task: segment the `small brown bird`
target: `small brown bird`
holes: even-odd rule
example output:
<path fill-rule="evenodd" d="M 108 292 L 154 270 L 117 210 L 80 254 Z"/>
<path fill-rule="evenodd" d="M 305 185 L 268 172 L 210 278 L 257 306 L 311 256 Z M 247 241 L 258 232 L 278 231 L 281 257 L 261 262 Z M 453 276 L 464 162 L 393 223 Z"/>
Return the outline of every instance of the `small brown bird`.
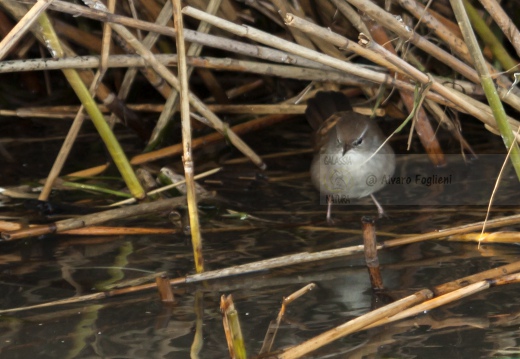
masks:
<path fill-rule="evenodd" d="M 315 153 L 311 167 L 311 178 L 314 185 L 320 192 L 322 198 L 326 198 L 328 205 L 327 218 L 329 222 L 332 203 L 343 204 L 350 203 L 350 200 L 371 196 L 378 209 L 379 217 L 383 215 L 383 210 L 372 194 L 384 187 L 395 171 L 395 155 L 389 144 L 381 146 L 386 139 L 376 123 L 368 117 L 354 112 L 348 98 L 342 92 L 318 92 L 315 97 L 307 102 L 306 116 L 308 121 L 315 131 Z"/>

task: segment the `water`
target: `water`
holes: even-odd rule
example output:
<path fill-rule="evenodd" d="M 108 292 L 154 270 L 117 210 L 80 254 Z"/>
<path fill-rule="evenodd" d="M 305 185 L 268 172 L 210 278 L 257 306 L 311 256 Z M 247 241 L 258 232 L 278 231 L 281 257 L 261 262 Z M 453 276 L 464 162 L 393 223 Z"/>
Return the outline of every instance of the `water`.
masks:
<path fill-rule="evenodd" d="M 176 305 L 162 305 L 155 290 L 98 300 L 0 315 L 0 358 L 189 358 L 191 349 L 201 358 L 228 358 L 219 305 L 221 294 L 232 294 L 238 311 L 249 356 L 258 353 L 270 322 L 276 318 L 282 298 L 311 282 L 318 287 L 289 305 L 273 346 L 275 350 L 298 344 L 390 301 L 401 298 L 422 288 L 431 287 L 465 276 L 518 260 L 520 249 L 514 245 L 484 245 L 479 251 L 476 244 L 433 240 L 380 251 L 385 292 L 377 296 L 372 292 L 362 254 L 313 263 L 301 264 L 239 276 L 175 287 Z M 203 234 L 206 269 L 212 270 L 300 252 L 311 252 L 361 244 L 360 219 L 363 215 L 377 216 L 376 209 L 367 198 L 348 206 L 333 206 L 334 228 L 325 225 L 325 206 L 319 204 L 319 195 L 306 176 L 278 181 L 271 180 L 308 171 L 311 155 L 301 154 L 267 161 L 269 168 L 265 178 L 250 164 L 225 165 L 225 170 L 204 185 L 220 194 L 218 199 L 202 206 L 203 228 L 227 228 L 221 232 Z M 55 236 L 0 244 L 0 308 L 4 309 L 37 304 L 91 293 L 114 282 L 165 271 L 173 278 L 193 273 L 192 251 L 182 234 L 111 237 Z M 520 308 L 520 292 L 516 284 L 488 290 L 412 318 L 350 335 L 312 353 L 307 357 L 448 358 L 510 357 L 518 354 L 518 312 Z M 481 184 L 473 185 L 474 177 L 457 176 L 455 193 L 435 186 L 417 188 L 388 186 L 377 195 L 390 217 L 376 221 L 380 241 L 392 239 L 402 234 L 420 233 L 484 220 L 488 193 Z M 269 133 L 273 146 L 264 153 L 308 148 L 308 136 L 302 124 L 289 124 L 283 132 Z M 494 218 L 517 213 L 518 184 L 509 173 L 498 197 L 502 204 L 491 213 Z M 403 176 L 430 171 L 422 157 L 403 156 L 398 169 Z M 164 215 L 123 221 L 126 225 L 167 227 L 171 226 Z M 2 207 L 1 215 L 29 214 L 22 206 Z M 223 216 L 228 208 L 255 216 L 249 220 Z M 482 178 L 496 177 L 495 169 L 487 166 Z M 423 198 L 436 199 L 437 204 L 420 205 Z M 463 166 L 456 162 L 449 171 Z M 248 139 L 255 147 L 255 135 Z M 509 226 L 507 230 L 516 231 L 518 226 Z"/>

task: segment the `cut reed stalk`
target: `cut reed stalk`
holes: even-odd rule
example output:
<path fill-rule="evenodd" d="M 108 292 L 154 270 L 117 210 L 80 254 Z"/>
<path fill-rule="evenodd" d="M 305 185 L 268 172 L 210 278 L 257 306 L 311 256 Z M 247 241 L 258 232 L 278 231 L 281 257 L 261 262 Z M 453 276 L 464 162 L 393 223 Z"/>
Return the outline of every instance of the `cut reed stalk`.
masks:
<path fill-rule="evenodd" d="M 226 296 L 222 294 L 221 298 L 220 307 L 223 319 L 223 324 L 229 351 L 230 357 L 238 359 L 246 359 L 247 357 L 245 346 L 237 310 L 235 308 L 233 300 L 231 295 Z"/>
<path fill-rule="evenodd" d="M 175 298 L 173 293 L 172 288 L 169 283 L 169 279 L 166 275 L 162 275 L 155 278 L 161 302 L 165 304 L 174 304 L 175 302 Z"/>
<path fill-rule="evenodd" d="M 377 245 L 375 229 L 375 222 L 373 218 L 369 217 L 362 217 L 363 241 L 364 245 L 365 261 L 369 274 L 371 285 L 373 290 L 382 290 L 384 287 L 379 264 L 379 260 L 377 252 Z"/>

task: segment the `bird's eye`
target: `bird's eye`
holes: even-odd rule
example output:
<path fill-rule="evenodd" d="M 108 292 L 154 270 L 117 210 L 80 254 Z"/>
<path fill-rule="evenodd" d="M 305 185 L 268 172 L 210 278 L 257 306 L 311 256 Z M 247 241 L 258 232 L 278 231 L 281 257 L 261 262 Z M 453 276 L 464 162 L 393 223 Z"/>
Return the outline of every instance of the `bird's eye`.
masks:
<path fill-rule="evenodd" d="M 357 139 L 351 144 L 355 147 L 356 147 L 362 144 L 363 140 L 363 138 L 359 138 Z"/>

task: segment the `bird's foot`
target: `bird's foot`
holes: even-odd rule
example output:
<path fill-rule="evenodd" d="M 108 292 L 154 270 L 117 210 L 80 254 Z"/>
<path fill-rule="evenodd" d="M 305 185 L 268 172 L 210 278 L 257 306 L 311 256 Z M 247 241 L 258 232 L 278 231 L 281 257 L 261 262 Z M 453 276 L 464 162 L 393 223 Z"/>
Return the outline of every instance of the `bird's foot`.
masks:
<path fill-rule="evenodd" d="M 383 208 L 376 199 L 374 195 L 372 194 L 370 194 L 371 197 L 378 210 L 378 218 L 380 219 L 384 217 L 389 218 L 389 217 L 386 213 Z"/>
<path fill-rule="evenodd" d="M 326 218 L 328 226 L 329 225 L 334 225 L 335 222 L 334 221 L 331 216 L 332 202 L 332 197 L 328 195 L 327 196 L 327 205 L 328 205 Z"/>

